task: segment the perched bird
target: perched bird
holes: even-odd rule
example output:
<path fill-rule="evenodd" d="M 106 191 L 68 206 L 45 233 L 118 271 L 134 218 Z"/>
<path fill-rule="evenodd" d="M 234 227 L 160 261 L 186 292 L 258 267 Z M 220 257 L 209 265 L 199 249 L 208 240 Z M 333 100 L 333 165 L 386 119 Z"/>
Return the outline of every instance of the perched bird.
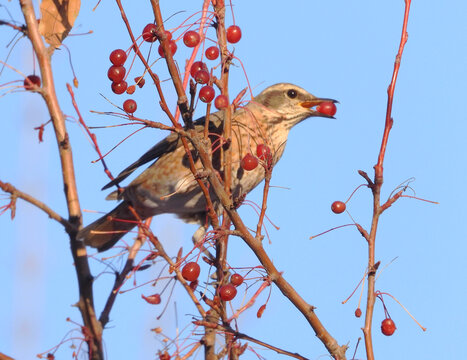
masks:
<path fill-rule="evenodd" d="M 163 213 L 174 213 L 186 222 L 196 222 L 201 225 L 197 233 L 202 235 L 208 226 L 207 213 L 205 199 L 190 169 L 187 155 L 178 134 L 171 133 L 118 175 L 115 179 L 102 189 L 106 189 L 121 182 L 140 166 L 154 160 L 151 165 L 119 193 L 115 192 L 109 197 L 122 200 L 119 205 L 107 214 L 79 231 L 78 238 L 101 251 L 111 248 L 120 238 L 137 225 L 137 220 L 129 209 L 130 204 L 142 220 Z M 324 102 L 337 102 L 331 99 L 317 98 L 300 87 L 287 83 L 279 83 L 265 89 L 244 107 L 238 108 L 232 116 L 232 138 L 229 144 L 232 155 L 232 195 L 234 199 L 248 193 L 264 179 L 265 172 L 263 167 L 259 166 L 250 171 L 244 170 L 240 165 L 247 152 L 256 156 L 256 147 L 260 144 L 267 145 L 271 151 L 273 165 L 281 158 L 291 127 L 312 116 L 333 117 L 317 111 L 315 107 Z M 222 172 L 221 150 L 220 139 L 223 133 L 224 111 L 219 111 L 209 115 L 209 134 L 212 144 L 212 161 L 215 169 Z M 205 117 L 194 121 L 195 130 L 202 133 L 205 125 Z M 202 166 L 195 150 L 191 148 L 196 167 L 201 170 Z M 212 198 L 217 210 L 221 209 L 217 197 L 212 193 Z"/>

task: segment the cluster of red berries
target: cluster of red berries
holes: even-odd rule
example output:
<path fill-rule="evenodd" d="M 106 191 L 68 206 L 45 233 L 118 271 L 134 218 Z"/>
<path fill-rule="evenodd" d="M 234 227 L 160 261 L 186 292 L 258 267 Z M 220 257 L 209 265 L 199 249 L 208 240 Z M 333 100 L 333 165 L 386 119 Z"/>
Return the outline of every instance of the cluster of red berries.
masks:
<path fill-rule="evenodd" d="M 272 164 L 272 154 L 270 149 L 267 145 L 263 144 L 258 144 L 256 150 L 256 157 L 250 153 L 246 154 L 241 161 L 241 166 L 244 170 L 249 171 L 254 170 L 258 165 L 260 159 L 264 164 L 264 166 L 270 167 Z"/>
<path fill-rule="evenodd" d="M 230 279 L 230 283 L 223 285 L 219 288 L 219 294 L 220 298 L 224 301 L 230 301 L 235 298 L 236 294 L 237 296 L 237 291 L 236 287 L 237 287 L 243 283 L 244 279 L 240 274 L 232 274 Z"/>
<path fill-rule="evenodd" d="M 127 55 L 125 51 L 121 49 L 116 49 L 111 52 L 109 58 L 112 64 L 107 73 L 108 77 L 112 82 L 111 87 L 112 91 L 116 94 L 121 94 L 127 90 L 128 86 L 127 82 L 124 80 L 126 73 L 126 68 L 123 66 L 127 58 Z"/>

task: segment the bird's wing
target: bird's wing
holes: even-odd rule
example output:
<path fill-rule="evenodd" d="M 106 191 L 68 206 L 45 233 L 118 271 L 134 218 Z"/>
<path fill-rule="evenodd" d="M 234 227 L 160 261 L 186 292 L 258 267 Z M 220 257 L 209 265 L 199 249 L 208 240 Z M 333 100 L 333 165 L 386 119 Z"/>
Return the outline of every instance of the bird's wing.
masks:
<path fill-rule="evenodd" d="M 125 179 L 135 171 L 139 167 L 153 160 L 158 158 L 164 154 L 174 151 L 178 145 L 179 135 L 174 133 L 173 133 L 158 143 L 141 156 L 141 157 L 118 174 L 116 178 L 104 186 L 102 189 L 103 190 L 107 189 L 119 183 Z"/>
<path fill-rule="evenodd" d="M 153 160 L 156 160 L 163 155 L 171 152 L 181 146 L 180 137 L 177 133 L 172 133 L 154 146 L 145 153 L 137 160 L 119 173 L 117 177 L 102 188 L 103 191 L 121 182 L 129 176 L 139 167 Z M 221 112 L 210 114 L 210 118 L 209 131 L 217 133 L 222 126 L 222 121 Z M 205 117 L 202 117 L 193 122 L 197 131 L 202 132 L 204 128 Z"/>

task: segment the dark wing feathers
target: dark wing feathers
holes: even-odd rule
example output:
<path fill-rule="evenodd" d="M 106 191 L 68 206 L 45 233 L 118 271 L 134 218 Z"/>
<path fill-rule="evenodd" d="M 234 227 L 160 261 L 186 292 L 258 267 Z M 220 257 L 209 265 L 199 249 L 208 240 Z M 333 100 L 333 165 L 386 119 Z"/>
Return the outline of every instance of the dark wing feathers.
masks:
<path fill-rule="evenodd" d="M 119 174 L 116 178 L 104 186 L 102 189 L 103 190 L 107 189 L 119 183 L 125 179 L 135 171 L 139 167 L 149 162 L 158 158 L 164 154 L 175 150 L 177 147 L 179 136 L 169 136 L 158 143 L 150 149 L 137 160 L 122 171 Z"/>
<path fill-rule="evenodd" d="M 167 153 L 174 151 L 179 145 L 180 136 L 176 133 L 172 133 L 154 146 L 145 153 L 136 161 L 123 170 L 116 178 L 104 186 L 102 190 L 107 189 L 121 182 L 134 172 L 137 168 L 149 162 L 158 158 Z M 222 131 L 222 112 L 210 113 L 210 117 L 209 131 L 220 134 Z M 202 132 L 204 128 L 205 117 L 202 117 L 194 121 L 195 129 Z"/>

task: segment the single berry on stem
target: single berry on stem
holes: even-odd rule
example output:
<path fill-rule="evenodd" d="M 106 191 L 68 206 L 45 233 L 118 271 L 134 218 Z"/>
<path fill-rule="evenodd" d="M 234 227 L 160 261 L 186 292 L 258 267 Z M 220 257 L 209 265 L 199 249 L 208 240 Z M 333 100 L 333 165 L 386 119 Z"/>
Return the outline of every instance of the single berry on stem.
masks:
<path fill-rule="evenodd" d="M 205 84 L 209 82 L 210 76 L 208 72 L 204 70 L 199 70 L 195 75 L 194 79 L 197 83 L 201 84 Z"/>
<path fill-rule="evenodd" d="M 331 116 L 333 116 L 336 114 L 337 110 L 336 105 L 332 102 L 323 102 L 316 107 L 316 111 L 323 114 Z"/>
<path fill-rule="evenodd" d="M 136 111 L 137 107 L 137 104 L 135 100 L 131 99 L 128 99 L 124 101 L 123 106 L 124 111 L 130 114 L 132 114 Z"/>
<path fill-rule="evenodd" d="M 249 171 L 254 170 L 258 165 L 258 159 L 251 154 L 252 153 L 247 153 L 243 159 L 241 161 L 241 166 L 244 170 Z"/>
<path fill-rule="evenodd" d="M 127 94 L 131 95 L 135 92 L 136 88 L 135 85 L 132 85 L 128 87 L 126 91 Z"/>
<path fill-rule="evenodd" d="M 358 318 L 360 318 L 362 314 L 362 310 L 359 308 L 358 307 L 355 311 L 355 316 Z"/>
<path fill-rule="evenodd" d="M 230 280 L 231 284 L 235 285 L 233 286 L 238 286 L 242 284 L 244 280 L 244 279 L 240 274 L 234 273 L 236 274 L 232 274 Z"/>
<path fill-rule="evenodd" d="M 229 301 L 235 298 L 237 291 L 234 285 L 230 284 L 228 284 L 221 286 L 219 289 L 219 294 L 220 298 L 224 301 Z"/>
<path fill-rule="evenodd" d="M 127 58 L 126 52 L 124 50 L 120 49 L 115 49 L 117 50 L 113 50 L 110 55 L 109 58 L 112 64 L 115 65 L 120 66 L 124 64 Z"/>
<path fill-rule="evenodd" d="M 344 202 L 340 201 L 334 201 L 331 206 L 331 210 L 336 214 L 338 214 L 343 213 L 346 209 L 346 205 Z"/>
<path fill-rule="evenodd" d="M 194 48 L 196 46 L 200 43 L 200 36 L 197 32 L 193 31 L 189 30 L 191 31 L 188 31 L 184 34 L 183 41 L 186 46 L 190 48 Z"/>
<path fill-rule="evenodd" d="M 41 80 L 39 76 L 35 75 L 30 75 L 26 77 L 23 83 L 24 86 L 26 90 L 33 90 L 36 86 L 39 87 L 41 86 Z"/>
<path fill-rule="evenodd" d="M 172 55 L 172 56 L 176 53 L 177 49 L 177 45 L 176 45 L 175 41 L 171 40 L 169 40 L 169 45 L 170 51 Z M 165 57 L 165 55 L 163 51 L 162 45 L 159 45 L 158 50 L 158 52 L 161 57 Z"/>
<path fill-rule="evenodd" d="M 198 279 L 198 277 L 200 273 L 200 265 L 195 262 L 189 262 L 183 267 L 182 272 L 182 277 L 186 280 L 192 282 Z"/>
<path fill-rule="evenodd" d="M 259 159 L 264 162 L 269 166 L 271 165 L 272 161 L 272 154 L 270 149 L 269 146 L 268 146 L 264 144 L 258 144 L 256 149 L 256 153 Z"/>
<path fill-rule="evenodd" d="M 229 102 L 227 96 L 222 94 L 218 96 L 217 96 L 214 102 L 215 107 L 219 110 L 227 108 L 229 106 Z"/>
<path fill-rule="evenodd" d="M 215 91 L 213 87 L 208 85 L 201 87 L 199 94 L 199 98 L 202 102 L 209 103 L 214 99 L 215 95 Z"/>
<path fill-rule="evenodd" d="M 123 82 L 113 82 L 111 86 L 112 91 L 116 94 L 123 94 L 126 90 L 128 86 L 126 81 L 121 81 Z"/>
<path fill-rule="evenodd" d="M 231 25 L 227 30 L 227 40 L 228 42 L 233 44 L 239 42 L 241 38 L 242 35 L 240 27 L 236 26 L 237 25 Z"/>
<path fill-rule="evenodd" d="M 156 34 L 157 26 L 154 24 L 147 24 L 144 28 L 142 34 L 144 41 L 149 42 L 154 42 L 158 39 Z"/>
<path fill-rule="evenodd" d="M 206 58 L 210 60 L 214 60 L 218 58 L 219 56 L 219 48 L 216 46 L 212 46 L 208 48 L 207 48 L 205 52 L 205 54 Z"/>
<path fill-rule="evenodd" d="M 112 65 L 109 69 L 107 74 L 109 79 L 113 82 L 117 83 L 122 82 L 125 77 L 126 71 L 125 67 L 122 66 Z"/>
<path fill-rule="evenodd" d="M 381 324 L 381 330 L 384 335 L 389 336 L 393 335 L 396 329 L 396 328 L 395 324 L 393 320 L 389 318 L 387 318 L 383 320 Z"/>
<path fill-rule="evenodd" d="M 201 61 L 197 61 L 193 63 L 190 69 L 190 73 L 193 79 L 198 71 L 203 70 L 208 71 L 207 65 Z"/>

